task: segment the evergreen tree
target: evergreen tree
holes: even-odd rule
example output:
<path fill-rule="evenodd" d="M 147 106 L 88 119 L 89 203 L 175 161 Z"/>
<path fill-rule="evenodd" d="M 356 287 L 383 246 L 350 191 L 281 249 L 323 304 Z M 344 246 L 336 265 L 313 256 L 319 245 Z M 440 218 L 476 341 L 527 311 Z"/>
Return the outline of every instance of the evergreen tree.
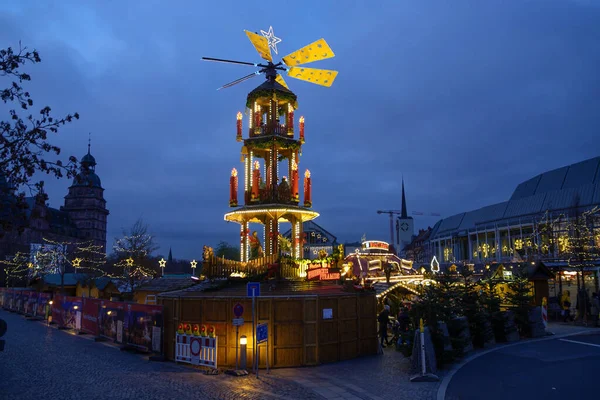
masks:
<path fill-rule="evenodd" d="M 505 300 L 511 307 L 514 313 L 515 319 L 515 323 L 522 337 L 529 334 L 529 314 L 532 307 L 533 294 L 531 282 L 529 281 L 527 271 L 527 266 L 520 264 L 515 269 L 513 272 L 512 277 L 507 278 L 507 290 L 505 296 Z"/>

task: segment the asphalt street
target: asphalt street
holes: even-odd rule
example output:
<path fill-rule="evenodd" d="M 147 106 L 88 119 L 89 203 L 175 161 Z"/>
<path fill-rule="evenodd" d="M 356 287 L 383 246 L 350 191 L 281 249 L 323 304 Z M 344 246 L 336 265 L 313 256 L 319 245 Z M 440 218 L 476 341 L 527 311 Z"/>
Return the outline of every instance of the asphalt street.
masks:
<path fill-rule="evenodd" d="M 590 399 L 600 397 L 600 332 L 521 344 L 501 349 L 485 354 L 468 363 L 458 370 L 449 383 L 445 396 L 445 400 L 496 399 L 509 400 L 532 399 L 565 399 L 574 398 Z"/>

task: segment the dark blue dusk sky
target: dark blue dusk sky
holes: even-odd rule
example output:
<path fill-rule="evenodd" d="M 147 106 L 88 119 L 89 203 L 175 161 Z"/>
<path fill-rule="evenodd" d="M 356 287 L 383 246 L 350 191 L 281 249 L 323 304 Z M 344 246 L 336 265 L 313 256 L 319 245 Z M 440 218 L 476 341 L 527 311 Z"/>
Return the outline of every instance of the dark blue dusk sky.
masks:
<path fill-rule="evenodd" d="M 246 94 L 263 81 L 260 77 L 221 92 L 214 89 L 253 71 L 250 67 L 202 62 L 201 56 L 260 61 L 243 30 L 259 31 L 274 26 L 280 57 L 324 36 L 337 56 L 309 66 L 341 71 L 332 88 L 325 88 L 287 78 L 290 88 L 299 96 L 299 114 L 306 117 L 306 137 L 301 166 L 311 170 L 313 179 L 313 208 L 322 215 L 315 221 L 343 240 L 358 240 L 364 232 L 369 238 L 388 240 L 388 216 L 376 215 L 376 209 L 400 209 L 400 175 L 405 177 L 408 211 L 437 212 L 447 216 L 508 199 L 517 183 L 543 171 L 600 155 L 600 2 L 595 0 L 317 1 L 263 3 L 235 1 L 146 1 L 5 0 L 0 3 L 0 47 L 18 47 L 18 40 L 40 52 L 43 62 L 29 71 L 34 79 L 28 86 L 38 106 L 51 105 L 57 116 L 78 110 L 82 119 L 63 129 L 52 141 L 63 148 L 63 154 L 81 157 L 86 151 L 88 132 L 92 132 L 92 148 L 109 206 L 108 244 L 140 216 L 148 223 L 165 255 L 171 245 L 175 258 L 201 258 L 202 245 L 224 240 L 238 244 L 239 226 L 223 222 L 223 214 L 228 211 L 228 179 L 232 167 L 240 168 L 240 144 L 235 141 L 235 114 L 244 109 Z M 50 180 L 47 184 L 51 206 L 60 207 L 70 182 Z M 435 218 L 416 218 L 416 228 L 435 224 Z"/>

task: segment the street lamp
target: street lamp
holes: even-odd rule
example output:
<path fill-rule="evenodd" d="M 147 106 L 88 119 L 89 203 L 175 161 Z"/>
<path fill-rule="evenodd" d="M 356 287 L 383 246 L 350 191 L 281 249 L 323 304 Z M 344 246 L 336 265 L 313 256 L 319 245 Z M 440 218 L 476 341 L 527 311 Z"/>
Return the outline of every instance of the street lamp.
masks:
<path fill-rule="evenodd" d="M 197 265 L 197 261 L 195 259 L 191 261 L 192 275 L 193 276 L 195 276 L 195 270 Z"/>

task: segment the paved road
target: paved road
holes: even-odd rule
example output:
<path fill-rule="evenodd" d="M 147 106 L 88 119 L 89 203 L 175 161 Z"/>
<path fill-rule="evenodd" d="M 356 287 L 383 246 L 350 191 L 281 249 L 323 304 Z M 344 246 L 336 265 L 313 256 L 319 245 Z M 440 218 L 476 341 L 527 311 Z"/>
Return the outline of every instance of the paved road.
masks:
<path fill-rule="evenodd" d="M 237 378 L 226 375 L 206 376 L 193 369 L 168 362 L 163 363 L 149 362 L 146 357 L 121 351 L 112 345 L 94 342 L 81 336 L 76 336 L 48 327 L 38 322 L 27 321 L 21 316 L 0 310 L 0 317 L 8 322 L 5 351 L 0 353 L 0 399 L 38 400 L 43 399 L 79 400 L 110 399 L 237 399 L 324 399 L 319 394 L 286 378 L 263 375 L 259 381 L 255 376 Z"/>
<path fill-rule="evenodd" d="M 486 400 L 505 399 L 517 400 L 526 399 L 590 399 L 600 397 L 600 388 L 598 384 L 600 377 L 600 333 L 596 332 L 560 339 L 555 339 L 521 344 L 485 354 L 463 366 L 452 378 L 446 392 L 446 400 L 465 400 L 486 398 Z"/>

